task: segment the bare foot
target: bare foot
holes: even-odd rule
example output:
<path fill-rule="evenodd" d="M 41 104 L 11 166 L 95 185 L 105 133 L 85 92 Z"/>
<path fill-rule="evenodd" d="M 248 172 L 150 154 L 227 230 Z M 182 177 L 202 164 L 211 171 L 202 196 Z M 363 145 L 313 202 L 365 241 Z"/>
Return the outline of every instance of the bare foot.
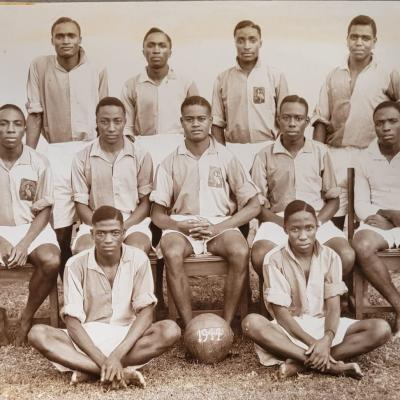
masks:
<path fill-rule="evenodd" d="M 17 331 L 15 340 L 14 344 L 18 347 L 27 344 L 27 336 L 31 328 L 32 324 L 32 320 L 23 320 L 21 317 L 17 325 Z"/>
<path fill-rule="evenodd" d="M 146 383 L 142 373 L 132 367 L 127 367 L 123 369 L 124 373 L 124 380 L 125 382 L 128 386 L 133 385 L 137 386 L 141 388 L 145 388 L 146 387 Z"/>
<path fill-rule="evenodd" d="M 74 370 L 71 376 L 70 384 L 71 386 L 75 386 L 80 383 L 84 383 L 87 382 L 92 381 L 96 378 L 95 377 L 89 374 L 80 371 Z"/>
<path fill-rule="evenodd" d="M 5 308 L 0 308 L 0 346 L 4 346 L 9 344 L 8 329 L 8 321 Z"/>
<path fill-rule="evenodd" d="M 393 336 L 393 340 L 397 340 L 400 339 L 400 315 L 398 316 L 396 316 L 396 317 L 393 329 L 394 331 Z"/>
<path fill-rule="evenodd" d="M 294 376 L 301 372 L 305 371 L 307 368 L 302 364 L 291 359 L 287 359 L 284 363 L 280 365 L 278 373 L 278 378 L 281 379 L 286 379 L 290 377 Z"/>
<path fill-rule="evenodd" d="M 335 364 L 331 363 L 329 370 L 327 371 L 329 374 L 336 375 L 342 375 L 350 377 L 356 379 L 360 380 L 363 376 L 361 369 L 357 363 L 345 363 L 341 361 L 337 361 L 337 363 Z"/>

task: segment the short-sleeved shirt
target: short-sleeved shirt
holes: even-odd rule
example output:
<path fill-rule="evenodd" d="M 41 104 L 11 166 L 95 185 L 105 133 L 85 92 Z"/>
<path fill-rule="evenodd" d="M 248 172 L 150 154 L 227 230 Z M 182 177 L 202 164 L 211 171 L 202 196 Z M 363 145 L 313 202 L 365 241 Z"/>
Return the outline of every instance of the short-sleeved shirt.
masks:
<path fill-rule="evenodd" d="M 372 140 L 376 137 L 373 119 L 373 112 L 376 106 L 386 100 L 400 100 L 400 74 L 395 71 L 391 72 L 384 69 L 374 58 L 359 74 L 351 91 L 351 78 L 347 60 L 329 73 L 320 91 L 319 99 L 312 118 L 312 124 L 320 122 L 326 125 L 326 143 L 334 147 L 343 147 L 352 146 L 358 148 L 366 148 Z"/>
<path fill-rule="evenodd" d="M 249 174 L 238 160 L 222 145 L 217 142 L 214 138 L 210 137 L 210 145 L 198 160 L 187 148 L 184 143 L 162 161 L 157 169 L 153 192 L 150 196 L 150 200 L 167 208 L 170 214 L 181 215 L 196 215 L 214 217 L 221 217 L 233 215 L 239 209 L 243 208 L 251 198 L 257 195 L 258 191 Z"/>
<path fill-rule="evenodd" d="M 220 74 L 214 84 L 212 104 L 212 110 L 213 124 L 220 127 L 225 128 L 225 142 L 240 143 L 251 143 L 275 140 L 278 132 L 276 121 L 276 115 L 282 100 L 288 93 L 287 83 L 283 74 L 272 67 L 262 64 L 259 59 L 249 75 L 238 64 Z"/>
<path fill-rule="evenodd" d="M 0 158 L 0 226 L 14 226 L 31 223 L 34 219 L 36 214 L 47 207 L 52 206 L 54 202 L 53 185 L 52 175 L 47 159 L 43 156 L 28 146 L 23 145 L 23 150 L 21 155 L 9 170 Z"/>
<path fill-rule="evenodd" d="M 128 325 L 136 318 L 136 314 L 142 309 L 157 302 L 154 292 L 154 287 L 150 263 L 146 254 L 139 249 L 122 244 L 122 254 L 112 286 L 96 260 L 94 247 L 78 254 L 68 260 L 64 273 L 64 306 L 61 312 L 62 317 L 69 316 L 77 318 L 82 324 L 95 321 L 117 325 Z"/>
<path fill-rule="evenodd" d="M 146 69 L 141 73 L 127 81 L 122 90 L 121 99 L 126 109 L 126 117 L 127 121 L 124 133 L 127 135 L 142 135 L 171 134 L 184 133 L 180 121 L 181 114 L 180 109 L 182 103 L 186 97 L 198 94 L 197 88 L 194 82 L 186 77 L 176 73 L 170 68 L 166 77 L 158 84 L 153 81 L 148 75 Z"/>
<path fill-rule="evenodd" d="M 135 210 L 141 198 L 149 194 L 152 190 L 153 170 L 152 159 L 149 153 L 145 151 L 125 137 L 122 149 L 113 163 L 109 161 L 101 147 L 99 139 L 84 149 L 75 156 L 72 167 L 72 184 L 74 201 L 87 205 L 93 210 L 103 205 L 113 206 L 121 211 L 124 215 L 128 215 Z"/>
<path fill-rule="evenodd" d="M 400 152 L 395 155 L 390 162 L 381 152 L 377 140 L 374 140 L 369 146 L 366 151 L 361 154 L 355 169 L 355 210 L 357 215 L 361 220 L 365 220 L 368 216 L 376 214 L 379 209 L 386 210 L 400 210 Z"/>
<path fill-rule="evenodd" d="M 303 146 L 294 158 L 283 145 L 280 139 L 268 144 L 256 155 L 251 172 L 252 178 L 261 191 L 261 203 L 275 213 L 283 212 L 286 206 L 292 201 L 297 199 L 305 201 L 311 205 L 318 211 L 324 206 L 326 200 L 339 197 L 340 189 L 337 185 L 332 163 L 326 146 L 319 142 L 306 138 Z"/>
<path fill-rule="evenodd" d="M 80 48 L 79 64 L 69 71 L 65 70 L 58 62 L 56 55 L 38 57 L 30 64 L 27 86 L 27 96 L 28 100 L 26 106 L 28 113 L 43 113 L 43 134 L 48 143 L 54 143 L 85 140 L 92 140 L 97 137 L 95 109 L 100 99 L 108 95 L 108 85 L 106 71 L 97 68 L 87 60 L 84 50 Z"/>
<path fill-rule="evenodd" d="M 309 274 L 307 279 L 299 262 L 293 253 L 288 243 L 277 247 L 267 254 L 265 258 L 263 267 L 264 281 L 264 297 L 268 310 L 273 313 L 271 304 L 287 307 L 293 316 L 301 316 L 305 314 L 316 317 L 323 317 L 325 313 L 324 308 L 324 301 L 329 298 L 341 295 L 347 292 L 346 286 L 342 280 L 342 266 L 340 258 L 335 251 L 326 246 L 320 244 L 316 240 L 310 267 Z"/>

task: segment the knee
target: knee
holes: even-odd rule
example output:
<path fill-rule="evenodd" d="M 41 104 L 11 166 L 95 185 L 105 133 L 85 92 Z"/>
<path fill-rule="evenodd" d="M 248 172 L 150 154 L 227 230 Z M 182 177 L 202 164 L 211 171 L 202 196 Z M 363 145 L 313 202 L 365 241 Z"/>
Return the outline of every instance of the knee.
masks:
<path fill-rule="evenodd" d="M 352 246 L 355 252 L 357 257 L 362 258 L 368 258 L 376 252 L 376 246 L 369 240 L 361 235 L 356 235 L 352 243 Z"/>
<path fill-rule="evenodd" d="M 257 336 L 257 333 L 261 331 L 265 327 L 265 323 L 268 322 L 264 317 L 259 314 L 253 313 L 251 313 L 246 316 L 242 321 L 241 325 L 243 334 L 248 337 L 252 339 Z"/>
<path fill-rule="evenodd" d="M 172 346 L 180 339 L 181 335 L 181 330 L 177 323 L 171 320 L 164 320 L 159 322 L 159 332 L 161 340 L 160 341 L 164 347 L 170 347 Z"/>
<path fill-rule="evenodd" d="M 345 276 L 349 274 L 351 272 L 354 265 L 355 259 L 355 252 L 353 248 L 349 245 L 347 245 L 342 247 L 339 254 L 342 262 L 343 274 Z"/>
<path fill-rule="evenodd" d="M 391 327 L 386 320 L 380 319 L 374 319 L 370 321 L 370 333 L 371 343 L 374 348 L 382 345 L 389 341 L 392 335 Z"/>
<path fill-rule="evenodd" d="M 52 276 L 57 275 L 59 271 L 60 263 L 60 253 L 57 251 L 50 251 L 43 254 L 40 257 L 40 265 L 38 266 L 45 275 Z"/>
<path fill-rule="evenodd" d="M 251 259 L 254 270 L 256 271 L 258 275 L 262 275 L 263 272 L 262 272 L 265 255 L 276 246 L 272 245 L 271 245 L 262 240 L 261 240 L 254 243 L 251 252 Z"/>
<path fill-rule="evenodd" d="M 170 261 L 174 261 L 169 263 L 169 266 L 173 266 L 175 263 L 180 261 L 183 262 L 184 256 L 184 249 L 168 240 L 168 241 L 162 238 L 160 244 L 161 250 L 164 258 L 167 262 Z"/>
<path fill-rule="evenodd" d="M 41 324 L 37 324 L 32 326 L 28 334 L 28 340 L 29 344 L 35 348 L 40 351 L 44 351 L 45 349 L 45 344 L 48 339 L 48 327 L 45 325 Z"/>

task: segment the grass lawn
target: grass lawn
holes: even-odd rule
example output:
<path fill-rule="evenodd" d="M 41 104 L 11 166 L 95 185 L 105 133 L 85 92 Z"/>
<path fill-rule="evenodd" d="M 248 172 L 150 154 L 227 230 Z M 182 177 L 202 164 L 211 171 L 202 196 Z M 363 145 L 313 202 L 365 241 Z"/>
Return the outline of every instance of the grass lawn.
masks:
<path fill-rule="evenodd" d="M 79 400 L 100 399 L 211 399 L 264 399 L 273 400 L 288 399 L 327 400 L 356 399 L 400 399 L 400 342 L 391 342 L 376 351 L 356 359 L 365 375 L 361 381 L 356 381 L 350 378 L 334 377 L 313 373 L 302 374 L 284 381 L 277 381 L 277 367 L 265 368 L 259 364 L 250 341 L 243 338 L 236 325 L 234 345 L 232 355 L 222 362 L 213 366 L 202 365 L 187 359 L 181 342 L 168 353 L 150 363 L 142 370 L 148 386 L 144 390 L 133 387 L 115 392 L 104 393 L 99 383 L 88 383 L 73 387 L 69 386 L 70 374 L 59 374 L 47 360 L 30 347 L 16 348 L 10 345 L 0 348 L 0 400 L 10 399 L 75 399 Z M 3 281 L 0 285 L 0 305 L 7 308 L 9 317 L 16 317 L 26 298 L 26 289 L 21 288 L 21 283 Z M 209 297 L 222 299 L 222 282 L 211 278 L 213 282 L 196 279 L 193 284 L 195 306 L 210 307 Z M 251 282 L 254 302 L 258 300 L 257 279 L 252 275 Z M 47 314 L 46 302 L 38 313 Z M 372 292 L 372 301 L 377 297 Z M 390 319 L 390 315 L 382 316 Z"/>

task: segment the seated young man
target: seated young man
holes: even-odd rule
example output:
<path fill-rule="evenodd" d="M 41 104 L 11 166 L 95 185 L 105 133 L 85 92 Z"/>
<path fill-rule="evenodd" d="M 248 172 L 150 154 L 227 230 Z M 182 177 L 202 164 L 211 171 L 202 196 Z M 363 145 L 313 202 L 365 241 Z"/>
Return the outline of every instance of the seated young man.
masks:
<path fill-rule="evenodd" d="M 357 363 L 343 363 L 343 360 L 368 352 L 388 341 L 391 335 L 390 328 L 386 321 L 377 319 L 359 321 L 340 317 L 340 297 L 347 289 L 342 279 L 342 271 L 340 258 L 332 249 L 319 243 L 316 239 L 317 225 L 317 217 L 313 207 L 301 200 L 295 200 L 286 207 L 284 214 L 284 228 L 288 236 L 288 242 L 269 252 L 265 258 L 263 269 L 265 279 L 264 288 L 264 299 L 268 310 L 275 319 L 271 322 L 259 314 L 249 314 L 242 322 L 243 333 L 256 343 L 256 351 L 262 364 L 268 366 L 280 364 L 279 377 L 285 378 L 293 375 L 302 370 L 309 369 L 328 374 L 339 375 L 344 374 L 360 380 L 363 375 Z"/>
<path fill-rule="evenodd" d="M 21 142 L 25 132 L 25 118 L 23 112 L 16 106 L 9 103 L 0 107 L 0 186 L 1 190 L 0 225 L 0 267 L 12 268 L 25 265 L 27 261 L 35 266 L 35 270 L 29 284 L 29 294 L 26 306 L 21 314 L 15 344 L 20 346 L 25 340 L 32 323 L 32 319 L 35 313 L 56 283 L 60 261 L 60 252 L 55 233 L 49 224 L 52 205 L 54 201 L 53 194 L 53 184 L 48 162 L 45 158 L 34 150 Z M 0 344 L 8 344 L 6 316 L 2 311 L 2 321 L 0 325 Z"/>
<path fill-rule="evenodd" d="M 260 207 L 257 196 L 258 192 L 248 173 L 237 159 L 209 134 L 212 121 L 210 105 L 206 99 L 198 96 L 191 96 L 182 103 L 181 111 L 182 115 L 181 120 L 185 135 L 185 141 L 159 165 L 156 175 L 155 187 L 149 199 L 154 202 L 151 215 L 154 224 L 164 231 L 160 244 L 161 251 L 165 261 L 168 284 L 175 303 L 185 326 L 192 319 L 189 283 L 183 267 L 184 258 L 192 254 L 211 253 L 226 258 L 230 266 L 225 287 L 224 319 L 230 324 L 233 319 L 248 272 L 248 258 L 249 254 L 247 242 L 237 227 L 247 223 L 259 213 Z"/>
<path fill-rule="evenodd" d="M 395 337 L 400 338 L 400 292 L 394 285 L 385 264 L 377 255 L 377 251 L 400 246 L 400 103 L 387 101 L 377 105 L 373 115 L 377 139 L 373 141 L 359 159 L 355 179 L 355 211 L 358 218 L 362 221 L 354 236 L 352 243 L 355 250 L 358 263 L 362 269 L 365 276 L 370 282 L 394 308 L 396 315 L 394 326 Z"/>
<path fill-rule="evenodd" d="M 166 320 L 152 324 L 153 308 L 157 301 L 153 293 L 153 281 L 149 259 L 141 250 L 123 244 L 124 233 L 123 218 L 120 211 L 111 206 L 102 206 L 94 212 L 92 219 L 92 237 L 96 246 L 69 259 L 64 274 L 64 306 L 61 312 L 67 329 L 63 330 L 44 325 L 34 325 L 29 334 L 29 342 L 46 357 L 53 362 L 60 371 L 76 371 L 72 374 L 71 383 L 81 382 L 92 376 L 100 376 L 102 382 L 117 387 L 133 383 L 144 386 L 144 377 L 134 370 L 163 353 L 180 338 L 180 330 L 175 322 Z"/>
<path fill-rule="evenodd" d="M 123 135 L 124 126 L 126 122 L 125 107 L 119 99 L 112 97 L 105 97 L 98 104 L 96 110 L 96 121 L 99 138 L 76 155 L 72 167 L 72 184 L 77 213 L 82 222 L 79 229 L 73 248 L 74 254 L 93 246 L 93 241 L 90 234 L 92 214 L 94 210 L 103 205 L 114 206 L 122 212 L 124 219 L 124 227 L 126 231 L 125 244 L 135 246 L 148 253 L 151 247 L 151 232 L 149 228 L 149 221 L 150 208 L 149 195 L 152 189 L 153 171 L 153 166 L 150 154 L 146 152 Z"/>
<path fill-rule="evenodd" d="M 282 99 L 278 120 L 280 128 L 280 137 L 274 142 L 269 144 L 256 155 L 251 174 L 254 181 L 261 190 L 263 205 L 259 218 L 261 224 L 254 239 L 251 256 L 253 266 L 258 274 L 262 274 L 263 261 L 266 253 L 277 245 L 285 242 L 287 238 L 283 226 L 283 212 L 287 204 L 297 198 L 308 202 L 317 210 L 318 224 L 317 239 L 337 252 L 342 259 L 343 273 L 346 277 L 354 265 L 354 253 L 343 232 L 336 227 L 331 220 L 339 206 L 339 198 L 340 190 L 337 186 L 335 176 L 329 154 L 325 145 L 304 137 L 304 131 L 309 122 L 308 113 L 308 105 L 305 99 L 293 94 Z"/>

